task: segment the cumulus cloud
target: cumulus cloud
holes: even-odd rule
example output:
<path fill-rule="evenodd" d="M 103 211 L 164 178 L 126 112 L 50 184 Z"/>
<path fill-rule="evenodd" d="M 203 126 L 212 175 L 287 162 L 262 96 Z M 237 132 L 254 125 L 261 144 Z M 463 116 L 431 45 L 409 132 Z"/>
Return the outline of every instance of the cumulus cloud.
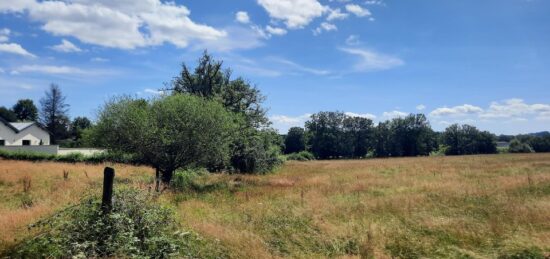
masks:
<path fill-rule="evenodd" d="M 272 19 L 283 21 L 287 27 L 287 28 L 292 29 L 302 28 L 310 23 L 314 19 L 321 16 L 328 11 L 328 8 L 320 3 L 316 0 L 258 0 L 258 4 L 264 8 Z"/>
<path fill-rule="evenodd" d="M 348 13 L 343 13 L 340 8 L 335 8 L 337 9 L 330 9 L 329 13 L 327 17 L 327 21 L 337 20 L 341 20 L 345 19 L 350 16 L 349 15 Z"/>
<path fill-rule="evenodd" d="M 42 24 L 42 29 L 54 35 L 74 37 L 85 43 L 108 47 L 124 49 L 133 49 L 139 47 L 159 45 L 165 43 L 170 43 L 178 47 L 185 47 L 194 41 L 204 42 L 222 40 L 227 36 L 227 32 L 205 25 L 194 22 L 189 18 L 190 12 L 185 6 L 170 2 L 162 2 L 158 0 L 135 1 L 131 0 L 122 0 L 118 1 L 102 0 L 45 1 L 22 0 L 8 3 L 0 3 L 0 12 L 22 12 L 26 11 L 31 19 Z"/>
<path fill-rule="evenodd" d="M 322 33 L 324 31 L 328 32 L 331 31 L 335 31 L 338 29 L 336 25 L 330 23 L 324 22 L 322 22 L 319 27 L 318 27 L 313 31 L 314 35 L 318 35 Z"/>
<path fill-rule="evenodd" d="M 358 48 L 350 48 L 346 47 L 344 48 L 340 48 L 340 50 L 346 53 L 351 54 L 359 58 L 359 60 L 354 67 L 356 71 L 363 72 L 367 72 L 371 71 L 392 69 L 393 68 L 404 65 L 404 61 L 396 57 L 391 56 L 375 52 L 370 50 Z"/>
<path fill-rule="evenodd" d="M 32 58 L 36 57 L 35 55 L 29 52 L 20 45 L 15 43 L 1 43 L 0 46 L 0 52 L 11 53 L 9 54 L 14 54 L 26 57 L 32 57 Z"/>
<path fill-rule="evenodd" d="M 394 111 L 385 112 L 384 111 L 382 116 L 387 119 L 389 119 L 405 117 L 409 114 L 401 111 L 394 110 Z"/>
<path fill-rule="evenodd" d="M 377 116 L 373 114 L 368 113 L 362 114 L 350 112 L 345 112 L 345 116 L 346 115 L 353 117 L 358 117 L 365 118 L 373 120 L 377 118 Z"/>
<path fill-rule="evenodd" d="M 276 35 L 281 36 L 286 34 L 287 32 L 286 30 L 282 28 L 274 27 L 268 25 L 265 30 L 270 34 L 272 35 Z"/>
<path fill-rule="evenodd" d="M 240 11 L 236 13 L 236 18 L 234 19 L 240 23 L 246 24 L 250 23 L 250 18 L 247 12 L 241 11 Z"/>
<path fill-rule="evenodd" d="M 348 12 L 352 13 L 357 16 L 360 17 L 370 16 L 371 14 L 371 12 L 367 9 L 364 8 L 359 5 L 355 4 L 347 4 L 345 7 Z"/>
<path fill-rule="evenodd" d="M 419 111 L 425 110 L 426 106 L 422 104 L 418 105 L 417 104 L 416 109 Z"/>
<path fill-rule="evenodd" d="M 467 104 L 466 104 L 458 106 L 437 108 L 430 113 L 430 116 L 438 117 L 441 116 L 463 116 L 471 114 L 478 114 L 484 111 L 483 110 L 483 109 L 479 107 Z"/>
<path fill-rule="evenodd" d="M 518 117 L 528 115 L 533 115 L 540 119 L 550 117 L 550 104 L 528 104 L 524 102 L 524 100 L 518 98 L 514 98 L 498 102 L 492 102 L 486 112 L 480 115 L 480 117 L 486 119 L 509 118 Z"/>
<path fill-rule="evenodd" d="M 65 39 L 62 39 L 62 41 L 60 44 L 50 47 L 54 50 L 60 52 L 70 53 L 73 52 L 81 52 L 82 50 L 71 42 Z"/>
<path fill-rule="evenodd" d="M 355 46 L 360 44 L 359 36 L 357 35 L 350 35 L 350 37 L 349 35 L 347 39 L 346 37 L 346 42 L 345 40 L 346 45 L 351 46 Z"/>

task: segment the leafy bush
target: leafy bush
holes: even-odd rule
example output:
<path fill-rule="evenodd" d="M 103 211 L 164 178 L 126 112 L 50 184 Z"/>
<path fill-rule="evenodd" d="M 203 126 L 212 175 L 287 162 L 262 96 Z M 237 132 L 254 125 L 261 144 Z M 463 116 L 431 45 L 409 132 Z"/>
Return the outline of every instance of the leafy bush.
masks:
<path fill-rule="evenodd" d="M 315 156 L 310 152 L 306 151 L 302 151 L 297 153 L 292 153 L 286 156 L 287 161 L 288 160 L 305 161 L 315 160 Z"/>
<path fill-rule="evenodd" d="M 95 257 L 128 257 L 163 258 L 194 253 L 206 246 L 197 236 L 189 232 L 183 233 L 179 231 L 171 209 L 155 204 L 148 195 L 136 190 L 129 189 L 115 192 L 112 211 L 106 216 L 102 211 L 100 198 L 86 198 L 80 205 L 65 210 L 49 219 L 39 222 L 33 226 L 41 230 L 38 236 L 25 240 L 11 253 L 9 257 L 26 258 L 60 258 L 77 257 L 82 258 Z M 194 258 L 198 255 L 189 255 Z"/>
<path fill-rule="evenodd" d="M 531 146 L 529 144 L 525 143 L 522 142 L 517 139 L 513 139 L 510 143 L 510 145 L 508 149 L 508 152 L 513 153 L 533 153 L 535 152 Z"/>
<path fill-rule="evenodd" d="M 243 173 L 255 173 L 264 174 L 272 171 L 283 162 L 280 158 L 281 148 L 277 143 L 279 136 L 275 132 L 268 130 L 257 131 L 253 129 L 242 133 L 235 140 L 233 144 L 233 152 L 231 159 L 231 164 L 234 170 Z"/>

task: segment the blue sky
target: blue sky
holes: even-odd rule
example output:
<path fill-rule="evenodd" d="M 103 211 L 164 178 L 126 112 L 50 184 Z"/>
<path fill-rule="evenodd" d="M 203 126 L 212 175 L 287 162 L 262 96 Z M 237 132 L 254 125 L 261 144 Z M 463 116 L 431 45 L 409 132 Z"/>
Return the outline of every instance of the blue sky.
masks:
<path fill-rule="evenodd" d="M 309 114 L 324 110 L 336 110 L 371 118 L 378 121 L 410 113 L 422 112 L 428 115 L 434 129 L 442 130 L 451 123 L 468 123 L 496 133 L 521 133 L 550 130 L 550 0 L 420 0 L 416 1 L 386 0 L 249 0 L 217 1 L 211 0 L 170 2 L 157 0 L 76 0 L 54 1 L 19 0 L 15 1 L 0 1 L 0 106 L 11 107 L 19 98 L 30 98 L 38 102 L 50 83 L 59 84 L 66 95 L 72 116 L 88 116 L 93 118 L 98 107 L 112 96 L 123 94 L 151 97 L 178 73 L 182 62 L 193 65 L 205 48 L 234 70 L 234 75 L 243 76 L 258 86 L 267 97 L 266 105 L 275 128 L 284 133 L 290 126 L 302 126 Z"/>

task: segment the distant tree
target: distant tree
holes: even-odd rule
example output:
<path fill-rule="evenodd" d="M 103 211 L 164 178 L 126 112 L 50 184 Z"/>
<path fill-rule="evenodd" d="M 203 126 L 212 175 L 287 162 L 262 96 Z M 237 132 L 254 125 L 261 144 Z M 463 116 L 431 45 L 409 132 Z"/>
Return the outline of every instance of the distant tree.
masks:
<path fill-rule="evenodd" d="M 7 108 L 2 106 L 1 108 L 0 106 L 0 117 L 1 117 L 5 120 L 9 122 L 13 122 L 17 121 L 17 115 L 11 110 Z"/>
<path fill-rule="evenodd" d="M 425 115 L 421 114 L 412 114 L 405 117 L 395 118 L 390 121 L 381 122 L 376 129 L 375 136 L 376 141 L 375 148 L 375 154 L 380 157 L 395 156 L 424 156 L 429 155 L 430 152 L 436 150 L 438 145 L 437 135 L 432 129 Z"/>
<path fill-rule="evenodd" d="M 524 143 L 519 140 L 516 138 L 515 138 L 511 140 L 508 150 L 511 153 L 531 153 L 535 152 L 531 146 L 527 143 Z"/>
<path fill-rule="evenodd" d="M 306 136 L 304 128 L 298 127 L 293 127 L 289 129 L 288 133 L 285 138 L 284 145 L 285 143 L 285 152 L 286 154 L 295 153 L 306 150 Z"/>
<path fill-rule="evenodd" d="M 148 101 L 143 99 L 135 99 L 128 97 L 117 98 L 107 103 L 100 111 L 97 125 L 92 128 L 92 135 L 96 140 L 95 145 L 105 147 L 110 150 L 132 154 L 143 163 L 152 166 L 161 172 L 163 182 L 169 183 L 175 170 L 185 167 L 223 168 L 230 157 L 231 141 L 237 128 L 235 124 L 240 118 L 234 114 L 226 111 L 222 105 L 214 101 L 207 101 L 202 98 L 189 95 L 177 94 Z"/>
<path fill-rule="evenodd" d="M 459 155 L 482 154 L 491 154 L 497 152 L 495 136 L 488 132 L 484 131 L 479 131 L 475 126 L 453 124 L 446 129 L 442 137 L 444 146 L 447 146 L 446 151 L 446 155 Z"/>
<path fill-rule="evenodd" d="M 54 84 L 51 84 L 49 89 L 45 92 L 45 96 L 40 100 L 41 107 L 40 116 L 40 121 L 48 130 L 52 135 L 52 143 L 56 143 L 60 140 L 66 138 L 68 135 L 69 120 L 67 115 L 69 106 L 66 102 L 66 98 L 62 93 L 60 87 Z"/>
<path fill-rule="evenodd" d="M 374 125 L 371 119 L 359 117 L 346 116 L 343 121 L 343 136 L 342 155 L 346 157 L 354 157 L 352 158 L 362 157 L 366 156 L 369 150 L 373 149 L 374 141 Z"/>
<path fill-rule="evenodd" d="M 71 135 L 73 139 L 77 140 L 81 139 L 83 131 L 90 128 L 92 126 L 92 122 L 86 117 L 75 117 L 71 123 L 70 130 Z"/>
<path fill-rule="evenodd" d="M 14 105 L 12 109 L 15 114 L 16 114 L 18 122 L 19 121 L 37 121 L 38 119 L 38 110 L 33 101 L 29 99 L 21 99 Z"/>
<path fill-rule="evenodd" d="M 311 152 L 317 157 L 321 159 L 338 158 L 342 155 L 342 147 L 346 144 L 342 142 L 344 137 L 343 132 L 343 122 L 346 116 L 343 112 L 318 112 L 320 113 L 313 114 L 310 119 L 304 124 L 310 133 L 310 138 L 309 140 L 311 148 Z"/>

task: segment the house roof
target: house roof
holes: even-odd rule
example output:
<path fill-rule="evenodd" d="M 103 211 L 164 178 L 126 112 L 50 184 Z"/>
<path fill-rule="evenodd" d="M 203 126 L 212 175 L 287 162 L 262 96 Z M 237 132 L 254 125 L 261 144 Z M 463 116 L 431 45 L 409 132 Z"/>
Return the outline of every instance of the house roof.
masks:
<path fill-rule="evenodd" d="M 9 122 L 0 116 L 0 123 L 1 123 L 5 124 L 8 128 L 12 129 L 14 132 L 18 133 L 32 126 L 33 125 L 35 125 L 50 134 L 48 130 L 47 130 L 38 123 L 36 122 L 19 122 L 15 123 L 13 122 Z"/>

